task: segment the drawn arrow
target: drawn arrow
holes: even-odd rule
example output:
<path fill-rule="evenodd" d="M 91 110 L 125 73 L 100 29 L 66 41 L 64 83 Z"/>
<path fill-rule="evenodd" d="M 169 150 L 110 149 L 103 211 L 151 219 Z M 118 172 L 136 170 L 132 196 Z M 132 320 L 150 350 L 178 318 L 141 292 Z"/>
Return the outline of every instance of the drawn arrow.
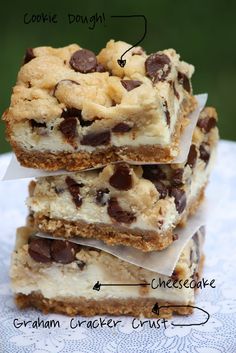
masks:
<path fill-rule="evenodd" d="M 153 306 L 152 311 L 153 313 L 159 315 L 160 311 L 160 309 L 165 308 L 177 308 L 175 307 L 190 308 L 197 309 L 201 311 L 205 314 L 207 315 L 206 321 L 198 323 L 184 324 L 176 324 L 172 322 L 171 323 L 172 326 L 197 326 L 206 324 L 210 318 L 210 314 L 206 311 L 203 309 L 196 306 L 186 305 L 175 305 L 159 306 L 159 304 L 157 303 Z"/>
<path fill-rule="evenodd" d="M 144 29 L 144 33 L 141 39 L 135 44 L 125 51 L 117 61 L 118 64 L 122 67 L 124 67 L 126 63 L 126 60 L 123 59 L 123 56 L 129 51 L 133 48 L 135 47 L 143 41 L 146 35 L 147 31 L 147 20 L 145 16 L 143 15 L 132 15 L 122 16 L 116 15 L 118 16 L 110 16 L 113 18 L 135 18 L 133 17 L 139 18 L 143 18 L 144 20 L 144 24 L 145 28 Z"/>
<path fill-rule="evenodd" d="M 128 284 L 121 284 L 117 283 L 113 284 L 106 284 L 100 283 L 98 280 L 93 287 L 93 291 L 94 290 L 100 291 L 101 287 L 104 286 L 150 286 L 150 283 L 144 283 Z"/>

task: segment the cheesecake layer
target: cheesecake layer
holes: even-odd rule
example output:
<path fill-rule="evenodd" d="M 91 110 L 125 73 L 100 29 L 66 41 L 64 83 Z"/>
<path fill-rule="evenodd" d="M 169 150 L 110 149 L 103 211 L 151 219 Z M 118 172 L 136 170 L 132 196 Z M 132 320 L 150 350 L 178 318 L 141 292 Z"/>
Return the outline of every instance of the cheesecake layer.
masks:
<path fill-rule="evenodd" d="M 194 288 L 179 288 L 155 287 L 148 284 L 160 281 L 168 282 L 169 278 L 173 282 L 180 283 L 187 279 L 191 282 L 198 279 L 203 259 L 202 252 L 203 235 L 199 232 L 188 242 L 181 254 L 175 269 L 171 277 L 164 276 L 123 261 L 106 252 L 89 247 L 79 245 L 63 240 L 50 240 L 32 236 L 33 230 L 29 228 L 23 227 L 18 230 L 16 248 L 12 256 L 11 271 L 11 278 L 13 291 L 16 296 L 16 301 L 20 307 L 35 306 L 45 311 L 61 312 L 72 315 L 76 314 L 91 315 L 101 314 L 130 315 L 137 315 L 145 314 L 148 318 L 153 315 L 151 310 L 155 302 L 162 302 L 189 305 L 194 304 Z M 93 289 L 97 282 L 101 284 L 117 284 L 114 286 L 101 286 L 100 290 Z M 123 282 L 132 285 L 119 287 Z M 142 286 L 131 286 L 140 282 Z"/>

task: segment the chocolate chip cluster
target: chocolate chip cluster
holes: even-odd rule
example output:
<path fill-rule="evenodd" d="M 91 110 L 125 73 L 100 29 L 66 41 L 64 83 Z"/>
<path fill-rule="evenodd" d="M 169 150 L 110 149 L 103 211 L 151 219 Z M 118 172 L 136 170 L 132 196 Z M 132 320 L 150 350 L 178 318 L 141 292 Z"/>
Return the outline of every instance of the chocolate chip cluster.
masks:
<path fill-rule="evenodd" d="M 55 262 L 63 264 L 68 264 L 76 260 L 76 254 L 81 250 L 81 246 L 75 243 L 64 240 L 50 239 L 35 237 L 29 239 L 28 253 L 36 262 L 47 263 Z M 77 259 L 77 263 L 80 264 L 81 269 L 86 265 Z"/>

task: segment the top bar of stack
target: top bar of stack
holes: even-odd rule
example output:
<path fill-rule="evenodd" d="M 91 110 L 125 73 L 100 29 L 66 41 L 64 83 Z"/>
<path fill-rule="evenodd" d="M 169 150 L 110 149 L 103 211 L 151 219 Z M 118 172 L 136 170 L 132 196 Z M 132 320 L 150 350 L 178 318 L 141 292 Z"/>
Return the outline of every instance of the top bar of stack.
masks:
<path fill-rule="evenodd" d="M 196 108 L 196 101 L 192 93 L 190 80 L 194 70 L 193 66 L 181 61 L 178 54 L 172 49 L 157 52 L 148 56 L 139 46 L 126 52 L 126 66 L 120 67 L 116 61 L 131 46 L 124 42 L 110 40 L 98 55 L 75 44 L 62 48 L 41 47 L 28 50 L 11 98 L 11 105 L 4 115 L 7 126 L 8 139 L 12 145 L 18 159 L 23 166 L 53 171 L 63 169 L 70 171 L 79 171 L 84 169 L 93 168 L 119 161 L 132 161 L 138 163 L 171 163 L 178 154 L 181 135 L 189 120 L 188 115 Z"/>

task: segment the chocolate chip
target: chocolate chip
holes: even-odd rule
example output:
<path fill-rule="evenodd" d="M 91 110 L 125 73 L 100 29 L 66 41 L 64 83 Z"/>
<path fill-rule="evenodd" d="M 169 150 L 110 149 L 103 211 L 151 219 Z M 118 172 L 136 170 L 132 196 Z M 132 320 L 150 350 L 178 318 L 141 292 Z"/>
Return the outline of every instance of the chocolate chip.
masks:
<path fill-rule="evenodd" d="M 173 90 L 174 94 L 179 101 L 180 96 L 177 90 L 176 89 L 174 81 L 172 85 L 173 86 Z"/>
<path fill-rule="evenodd" d="M 126 123 L 121 122 L 117 124 L 112 128 L 112 132 L 117 133 L 122 133 L 129 132 L 132 128 L 131 126 Z"/>
<path fill-rule="evenodd" d="M 166 179 L 166 175 L 158 165 L 144 165 L 142 166 L 143 172 L 143 178 L 153 181 L 157 180 L 164 180 Z"/>
<path fill-rule="evenodd" d="M 59 86 L 62 82 L 68 82 L 73 84 L 80 85 L 77 81 L 72 80 L 68 79 L 64 79 L 62 80 L 61 80 L 56 84 L 54 88 L 52 96 L 53 94 L 54 98 L 56 96 L 56 92 Z"/>
<path fill-rule="evenodd" d="M 121 80 L 121 83 L 124 88 L 128 91 L 130 91 L 138 87 L 142 84 L 142 82 L 137 80 Z"/>
<path fill-rule="evenodd" d="M 75 71 L 83 73 L 90 73 L 95 71 L 97 66 L 97 62 L 96 55 L 91 51 L 86 49 L 82 49 L 77 51 L 71 56 L 70 62 L 69 62 L 71 66 Z"/>
<path fill-rule="evenodd" d="M 165 112 L 167 125 L 170 126 L 170 113 L 168 109 L 168 104 L 166 100 L 163 102 L 164 112 Z"/>
<path fill-rule="evenodd" d="M 190 166 L 192 169 L 195 166 L 197 158 L 197 150 L 195 145 L 193 143 L 190 148 L 187 160 L 187 163 L 186 164 Z"/>
<path fill-rule="evenodd" d="M 36 128 L 46 128 L 47 126 L 45 122 L 38 122 L 33 119 L 32 119 L 29 121 L 31 126 L 33 129 Z"/>
<path fill-rule="evenodd" d="M 178 212 L 180 215 L 183 212 L 186 206 L 186 194 L 184 190 L 177 188 L 174 187 L 170 189 L 169 193 L 171 197 L 174 197 L 175 205 Z"/>
<path fill-rule="evenodd" d="M 51 254 L 52 260 L 59 263 L 66 264 L 73 262 L 75 260 L 75 256 L 78 251 L 80 247 L 79 245 L 68 241 L 62 240 L 53 240 L 51 244 Z"/>
<path fill-rule="evenodd" d="M 100 206 L 104 206 L 107 203 L 108 199 L 108 195 L 110 191 L 109 190 L 108 188 L 103 188 L 105 189 L 101 189 L 97 190 L 96 196 L 96 200 L 97 204 L 102 205 Z"/>
<path fill-rule="evenodd" d="M 105 67 L 101 64 L 97 64 L 96 68 L 96 72 L 106 72 L 106 71 Z"/>
<path fill-rule="evenodd" d="M 78 267 L 81 271 L 83 270 L 86 264 L 85 262 L 81 260 L 77 260 L 76 263 Z"/>
<path fill-rule="evenodd" d="M 69 117 L 61 122 L 59 126 L 59 129 L 61 132 L 69 142 L 72 142 L 77 135 L 77 119 L 73 117 Z"/>
<path fill-rule="evenodd" d="M 81 145 L 89 145 L 95 147 L 101 145 L 107 145 L 110 141 L 110 136 L 111 134 L 109 130 L 98 133 L 91 133 L 84 136 L 81 141 L 80 140 Z"/>
<path fill-rule="evenodd" d="M 151 54 L 146 60 L 145 63 L 145 67 L 147 76 L 151 78 L 151 80 L 155 83 L 159 81 L 164 81 L 165 79 L 168 75 L 171 69 L 170 63 L 171 63 L 169 58 L 168 56 L 164 54 L 154 53 L 155 54 Z"/>
<path fill-rule="evenodd" d="M 94 121 L 90 120 L 85 120 L 81 117 L 80 119 L 79 117 L 80 126 L 83 127 L 87 127 L 92 125 Z"/>
<path fill-rule="evenodd" d="M 183 168 L 180 168 L 173 170 L 172 179 L 172 185 L 175 186 L 182 186 L 183 184 L 183 176 L 184 170 Z"/>
<path fill-rule="evenodd" d="M 65 119 L 66 119 L 70 117 L 74 117 L 78 119 L 81 127 L 86 127 L 91 125 L 92 123 L 93 125 L 93 121 L 88 120 L 84 120 L 82 116 L 82 111 L 80 109 L 74 108 L 67 108 L 67 110 L 63 110 L 62 114 L 60 115 Z"/>
<path fill-rule="evenodd" d="M 119 190 L 126 190 L 126 191 L 132 188 L 132 180 L 131 171 L 129 167 L 125 164 L 118 164 L 114 167 L 115 169 L 114 174 L 110 177 L 109 181 L 110 185 Z"/>
<path fill-rule="evenodd" d="M 73 179 L 71 177 L 67 176 L 65 180 L 66 183 L 68 187 L 70 193 L 76 206 L 79 207 L 82 205 L 82 196 L 80 194 L 80 187 L 81 187 L 85 186 L 81 183 L 78 183 Z"/>
<path fill-rule="evenodd" d="M 183 73 L 179 72 L 178 73 L 178 80 L 179 84 L 181 84 L 185 90 L 189 93 L 191 93 L 191 86 L 189 78 Z"/>
<path fill-rule="evenodd" d="M 207 164 L 208 164 L 210 156 L 210 154 L 205 147 L 204 143 L 203 145 L 202 143 L 199 148 L 200 155 L 200 159 L 201 159 Z"/>
<path fill-rule="evenodd" d="M 116 220 L 117 222 L 129 224 L 136 220 L 136 218 L 133 212 L 124 211 L 120 206 L 116 198 L 114 197 L 112 197 L 108 202 L 108 206 L 107 211 L 110 217 Z"/>
<path fill-rule="evenodd" d="M 29 255 L 37 262 L 47 263 L 51 262 L 51 256 L 50 252 L 51 240 L 49 239 L 38 238 L 34 238 L 30 241 L 29 245 L 28 250 Z"/>
<path fill-rule="evenodd" d="M 160 181 L 152 181 L 160 195 L 159 196 L 160 199 L 164 199 L 167 195 L 168 190 L 164 183 Z"/>
<path fill-rule="evenodd" d="M 65 119 L 72 117 L 82 118 L 80 117 L 82 117 L 81 112 L 83 112 L 79 109 L 75 108 L 67 108 L 67 109 L 62 111 L 61 117 Z"/>
<path fill-rule="evenodd" d="M 33 52 L 33 49 L 31 48 L 27 48 L 26 51 L 24 58 L 24 64 L 28 63 L 30 61 L 35 58 L 35 56 Z"/>
<path fill-rule="evenodd" d="M 204 117 L 206 118 L 199 119 L 197 123 L 197 126 L 206 133 L 207 133 L 213 128 L 216 126 L 216 119 L 213 117 Z"/>
<path fill-rule="evenodd" d="M 33 131 L 37 133 L 39 135 L 43 136 L 47 136 L 48 134 L 47 124 L 44 121 L 43 123 L 35 121 L 34 119 L 31 119 L 29 122 L 31 126 Z"/>

